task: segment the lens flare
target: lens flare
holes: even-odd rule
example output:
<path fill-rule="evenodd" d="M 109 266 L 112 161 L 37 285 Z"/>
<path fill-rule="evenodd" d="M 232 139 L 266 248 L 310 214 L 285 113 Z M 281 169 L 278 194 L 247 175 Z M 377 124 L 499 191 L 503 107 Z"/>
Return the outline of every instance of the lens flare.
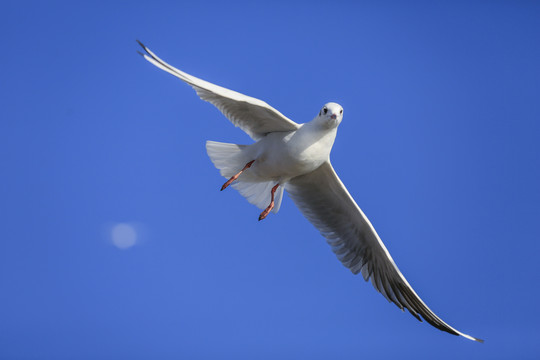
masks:
<path fill-rule="evenodd" d="M 120 223 L 113 226 L 111 230 L 111 235 L 112 241 L 115 246 L 120 249 L 127 249 L 135 245 L 137 241 L 137 232 L 134 227 L 128 224 L 124 223 Z"/>

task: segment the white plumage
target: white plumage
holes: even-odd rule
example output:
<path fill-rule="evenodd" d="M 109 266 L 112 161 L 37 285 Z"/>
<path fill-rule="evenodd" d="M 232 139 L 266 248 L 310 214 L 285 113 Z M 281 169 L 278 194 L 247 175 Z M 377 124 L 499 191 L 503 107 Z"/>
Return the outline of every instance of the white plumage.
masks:
<path fill-rule="evenodd" d="M 246 168 L 231 185 L 250 202 L 263 210 L 271 202 L 271 189 L 278 184 L 272 209 L 276 214 L 279 209 L 284 187 L 304 215 L 323 235 L 340 261 L 355 274 L 361 273 L 366 281 L 370 280 L 376 289 L 401 309 L 406 309 L 419 320 L 424 319 L 438 329 L 476 341 L 484 341 L 461 332 L 447 324 L 431 311 L 415 292 L 401 273 L 372 225 L 351 196 L 333 169 L 329 157 L 343 113 L 342 107 L 335 103 L 327 103 L 312 121 L 304 124 L 297 124 L 263 101 L 224 88 L 194 77 L 171 66 L 159 58 L 140 42 L 145 51 L 144 58 L 161 69 L 179 78 L 193 87 L 201 98 L 213 104 L 234 124 L 251 136 L 256 142 L 250 145 L 239 145 L 207 141 L 207 153 L 223 177 L 231 178 L 246 166 Z"/>

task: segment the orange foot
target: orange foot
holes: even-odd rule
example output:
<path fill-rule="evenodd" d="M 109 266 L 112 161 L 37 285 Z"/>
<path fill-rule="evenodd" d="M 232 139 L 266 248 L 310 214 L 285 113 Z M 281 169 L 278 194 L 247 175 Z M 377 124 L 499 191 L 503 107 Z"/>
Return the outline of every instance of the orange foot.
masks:
<path fill-rule="evenodd" d="M 273 187 L 271 191 L 271 201 L 269 206 L 261 213 L 259 217 L 259 221 L 260 221 L 266 218 L 267 216 L 274 207 L 274 196 L 275 192 L 279 186 L 280 185 L 279 183 Z"/>
<path fill-rule="evenodd" d="M 246 164 L 242 170 L 233 176 L 222 186 L 221 191 L 225 190 L 228 186 L 238 178 L 246 169 L 250 168 L 253 163 L 256 160 L 252 160 Z"/>

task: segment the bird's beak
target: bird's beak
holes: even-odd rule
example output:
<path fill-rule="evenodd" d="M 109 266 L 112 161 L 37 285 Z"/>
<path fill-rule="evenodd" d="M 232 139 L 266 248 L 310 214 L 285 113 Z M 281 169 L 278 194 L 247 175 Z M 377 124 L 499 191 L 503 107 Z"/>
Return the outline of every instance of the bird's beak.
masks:
<path fill-rule="evenodd" d="M 335 120 L 337 117 L 337 115 L 336 114 L 332 114 L 331 116 L 332 117 L 330 118 Z"/>

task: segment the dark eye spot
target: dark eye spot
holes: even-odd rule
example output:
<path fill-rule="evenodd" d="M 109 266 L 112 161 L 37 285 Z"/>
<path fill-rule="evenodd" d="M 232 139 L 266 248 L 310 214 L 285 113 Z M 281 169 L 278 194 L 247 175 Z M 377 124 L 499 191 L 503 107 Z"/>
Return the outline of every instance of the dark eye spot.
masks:
<path fill-rule="evenodd" d="M 340 112 L 341 115 L 343 113 L 343 109 L 341 109 Z"/>
<path fill-rule="evenodd" d="M 327 110 L 328 111 L 326 107 L 323 108 L 323 113 L 326 114 L 327 114 Z"/>

